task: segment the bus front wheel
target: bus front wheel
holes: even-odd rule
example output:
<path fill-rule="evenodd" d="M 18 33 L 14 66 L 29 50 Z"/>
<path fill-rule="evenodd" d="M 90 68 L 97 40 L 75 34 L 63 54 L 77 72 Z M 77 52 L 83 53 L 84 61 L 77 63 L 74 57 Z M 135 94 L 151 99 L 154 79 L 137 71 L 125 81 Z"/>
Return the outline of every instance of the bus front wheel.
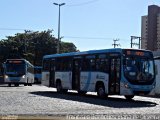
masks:
<path fill-rule="evenodd" d="M 133 100 L 131 99 L 135 96 L 133 95 L 125 95 L 125 98 L 128 100 Z"/>

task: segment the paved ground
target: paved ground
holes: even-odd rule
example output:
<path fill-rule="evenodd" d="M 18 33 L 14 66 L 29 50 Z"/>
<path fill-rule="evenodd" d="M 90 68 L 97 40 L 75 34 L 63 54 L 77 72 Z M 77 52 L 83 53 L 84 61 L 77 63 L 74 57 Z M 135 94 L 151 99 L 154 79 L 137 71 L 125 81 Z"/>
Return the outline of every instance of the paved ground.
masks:
<path fill-rule="evenodd" d="M 104 116 L 108 118 L 124 118 L 124 120 L 127 116 L 129 118 L 148 119 L 148 117 L 159 118 L 160 120 L 160 99 L 158 98 L 144 97 L 136 96 L 133 101 L 128 101 L 122 96 L 111 96 L 107 99 L 100 99 L 94 94 L 96 93 L 92 94 L 88 93 L 88 94 L 84 96 L 80 96 L 75 92 L 70 92 L 66 94 L 58 94 L 54 88 L 48 88 L 44 86 L 37 85 L 29 86 L 9 87 L 5 85 L 0 85 L 0 114 L 4 120 L 6 116 L 9 117 L 17 118 L 17 116 L 21 116 L 21 117 L 25 116 L 30 117 L 28 116 L 36 117 L 40 116 L 41 118 L 46 117 L 54 117 L 71 119 L 89 117 L 87 118 L 95 119 L 95 117 L 100 117 L 103 119 Z"/>

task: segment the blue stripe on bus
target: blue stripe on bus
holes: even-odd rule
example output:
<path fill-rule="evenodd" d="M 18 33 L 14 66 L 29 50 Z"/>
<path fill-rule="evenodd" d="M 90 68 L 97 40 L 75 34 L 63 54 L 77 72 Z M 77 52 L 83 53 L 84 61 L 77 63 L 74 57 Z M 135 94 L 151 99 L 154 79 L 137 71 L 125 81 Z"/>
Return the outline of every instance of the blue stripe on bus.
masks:
<path fill-rule="evenodd" d="M 87 82 L 84 88 L 82 89 L 85 91 L 87 91 L 89 87 L 91 80 L 91 71 L 90 73 L 89 71 L 88 76 Z"/>

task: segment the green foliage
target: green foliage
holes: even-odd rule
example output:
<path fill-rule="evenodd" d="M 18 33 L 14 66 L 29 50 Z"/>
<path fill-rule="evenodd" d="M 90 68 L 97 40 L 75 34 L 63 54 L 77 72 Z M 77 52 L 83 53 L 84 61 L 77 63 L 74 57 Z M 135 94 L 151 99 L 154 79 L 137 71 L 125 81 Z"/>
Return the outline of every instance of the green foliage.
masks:
<path fill-rule="evenodd" d="M 67 42 L 69 43 L 66 42 L 61 42 L 60 47 L 61 48 L 60 51 L 62 53 L 71 52 L 75 52 L 76 50 L 76 46 L 72 43 Z"/>
<path fill-rule="evenodd" d="M 11 58 L 23 58 L 29 60 L 32 64 L 37 65 L 41 65 L 42 63 L 42 59 L 44 55 L 52 54 L 56 54 L 57 52 L 57 46 L 58 40 L 51 34 L 52 32 L 52 30 L 46 30 L 48 31 L 36 32 L 26 31 L 23 33 L 18 33 L 14 35 L 16 36 L 7 36 L 7 39 L 1 40 L 0 43 L 0 55 L 1 55 L 0 59 L 1 63 L 5 62 L 6 59 Z M 66 52 L 73 52 L 77 51 L 76 48 L 76 47 L 73 43 L 61 42 L 60 43 L 60 51 L 61 53 Z"/>

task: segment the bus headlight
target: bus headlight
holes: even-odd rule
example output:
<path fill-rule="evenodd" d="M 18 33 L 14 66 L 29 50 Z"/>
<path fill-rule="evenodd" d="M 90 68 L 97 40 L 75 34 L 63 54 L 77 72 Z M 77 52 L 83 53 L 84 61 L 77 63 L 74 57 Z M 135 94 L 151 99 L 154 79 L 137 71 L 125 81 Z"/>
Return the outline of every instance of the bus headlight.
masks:
<path fill-rule="evenodd" d="M 124 84 L 124 87 L 128 89 L 130 88 L 128 84 L 126 84 L 128 83 Z"/>
<path fill-rule="evenodd" d="M 23 75 L 22 78 L 25 78 L 25 75 Z"/>
<path fill-rule="evenodd" d="M 9 76 L 5 75 L 5 79 L 8 79 L 8 77 Z"/>

